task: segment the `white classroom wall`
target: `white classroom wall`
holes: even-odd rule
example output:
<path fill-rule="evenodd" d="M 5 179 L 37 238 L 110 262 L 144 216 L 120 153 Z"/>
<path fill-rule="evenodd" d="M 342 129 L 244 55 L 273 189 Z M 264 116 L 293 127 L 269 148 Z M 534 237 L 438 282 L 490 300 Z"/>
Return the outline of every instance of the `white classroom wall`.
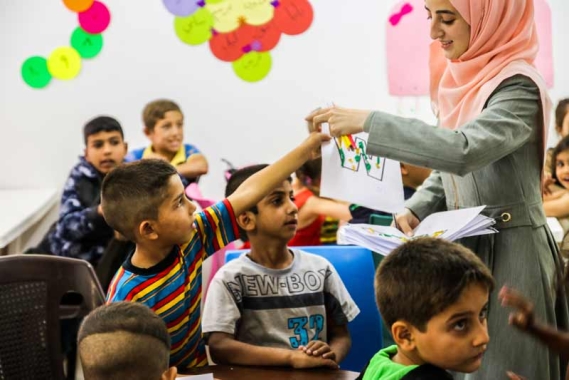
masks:
<path fill-rule="evenodd" d="M 0 188 L 45 187 L 60 187 L 83 149 L 81 129 L 86 120 L 100 114 L 117 117 L 124 127 L 127 140 L 132 148 L 148 143 L 143 134 L 140 114 L 145 102 L 160 97 L 175 99 L 181 105 L 186 117 L 186 141 L 198 145 L 210 162 L 210 173 L 199 182 L 204 195 L 218 199 L 222 197 L 225 183 L 223 157 L 238 165 L 273 161 L 303 139 L 306 133 L 303 118 L 312 108 L 332 101 L 343 106 L 379 109 L 404 115 L 413 115 L 433 123 L 428 98 L 396 98 L 388 95 L 385 53 L 385 22 L 396 0 L 310 0 L 315 12 L 314 22 L 308 31 L 298 36 L 284 36 L 272 52 L 273 68 L 265 80 L 253 84 L 244 82 L 235 76 L 230 65 L 215 58 L 206 44 L 197 47 L 183 44 L 173 32 L 173 17 L 165 8 L 161 0 L 103 0 L 113 14 L 111 24 L 104 34 L 104 46 L 100 55 L 91 60 L 84 60 L 81 74 L 69 82 L 54 80 L 46 89 L 34 90 L 23 83 L 19 73 L 22 62 L 32 55 L 48 56 L 55 47 L 68 45 L 69 36 L 78 24 L 76 16 L 65 8 L 61 0 L 0 0 L 0 126 L 1 130 L 0 169 Z M 549 0 L 553 13 L 555 88 L 550 92 L 554 101 L 569 95 L 569 55 L 567 51 L 569 0 Z"/>

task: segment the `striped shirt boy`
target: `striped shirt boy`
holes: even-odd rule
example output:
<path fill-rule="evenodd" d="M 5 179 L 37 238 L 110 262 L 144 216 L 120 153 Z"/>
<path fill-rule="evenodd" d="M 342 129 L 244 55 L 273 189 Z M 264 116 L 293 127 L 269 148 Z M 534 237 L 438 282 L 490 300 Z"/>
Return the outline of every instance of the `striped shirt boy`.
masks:
<path fill-rule="evenodd" d="M 201 277 L 201 268 L 203 260 L 235 239 L 239 236 L 234 213 L 230 203 L 225 200 L 196 214 L 195 224 L 196 229 L 189 242 L 180 246 L 174 246 L 170 254 L 161 262 L 153 267 L 145 269 L 134 267 L 131 262 L 132 253 L 121 267 L 111 283 L 107 297 L 107 302 L 129 301 L 140 302 L 148 306 L 164 319 L 171 337 L 171 350 L 170 365 L 180 368 L 186 368 L 207 365 L 207 359 L 201 329 L 200 305 L 202 288 Z"/>

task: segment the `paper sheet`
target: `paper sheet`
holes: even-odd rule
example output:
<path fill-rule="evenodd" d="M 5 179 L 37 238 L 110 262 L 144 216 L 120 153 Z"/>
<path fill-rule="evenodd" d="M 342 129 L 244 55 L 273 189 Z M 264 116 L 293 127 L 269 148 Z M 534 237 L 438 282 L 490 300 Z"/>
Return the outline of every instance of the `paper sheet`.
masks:
<path fill-rule="evenodd" d="M 394 213 L 402 211 L 404 207 L 404 197 L 402 180 L 399 162 L 366 154 L 367 134 L 363 133 L 351 137 L 335 138 L 322 145 L 322 174 L 320 196 L 346 201 L 377 210 Z M 329 133 L 329 127 L 327 123 L 322 126 L 323 133 Z M 356 145 L 350 149 L 347 144 Z"/>

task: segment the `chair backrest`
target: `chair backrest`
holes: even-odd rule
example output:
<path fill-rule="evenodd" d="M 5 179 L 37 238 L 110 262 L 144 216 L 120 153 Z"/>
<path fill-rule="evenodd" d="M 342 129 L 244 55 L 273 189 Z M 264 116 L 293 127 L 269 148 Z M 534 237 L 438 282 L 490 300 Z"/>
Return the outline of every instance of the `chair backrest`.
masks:
<path fill-rule="evenodd" d="M 374 266 L 371 251 L 364 248 L 352 246 L 331 246 L 295 247 L 295 248 L 324 257 L 334 266 L 350 294 L 360 309 L 360 313 L 349 325 L 352 342 L 350 353 L 341 364 L 341 369 L 360 372 L 375 353 L 382 348 L 382 321 L 376 306 L 374 291 Z M 226 263 L 243 254 L 246 250 L 226 251 Z"/>
<path fill-rule="evenodd" d="M 18 379 L 23 380 L 64 379 L 61 343 L 60 320 L 77 318 L 87 315 L 90 311 L 104 303 L 104 295 L 91 265 L 86 261 L 62 257 L 41 255 L 16 255 L 0 257 L 0 380 Z"/>
<path fill-rule="evenodd" d="M 211 206 L 216 203 L 213 199 L 205 198 L 202 194 L 200 189 L 197 183 L 191 183 L 185 188 L 185 192 L 188 197 L 194 201 L 203 209 Z"/>
<path fill-rule="evenodd" d="M 393 220 L 393 217 L 388 215 L 372 214 L 371 213 L 369 220 L 369 224 L 384 226 L 390 226 Z"/>

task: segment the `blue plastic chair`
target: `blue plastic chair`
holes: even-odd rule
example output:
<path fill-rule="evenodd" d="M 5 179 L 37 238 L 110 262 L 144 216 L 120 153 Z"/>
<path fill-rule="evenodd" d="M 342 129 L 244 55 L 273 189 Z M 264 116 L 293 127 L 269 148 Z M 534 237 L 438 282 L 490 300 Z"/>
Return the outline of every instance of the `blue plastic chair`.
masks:
<path fill-rule="evenodd" d="M 304 251 L 324 257 L 335 267 L 351 296 L 360 309 L 360 313 L 349 325 L 352 342 L 352 346 L 348 355 L 341 364 L 341 369 L 360 372 L 375 353 L 382 348 L 382 321 L 376 306 L 373 283 L 374 275 L 374 265 L 371 252 L 367 249 L 353 246 L 330 246 L 294 247 Z M 238 257 L 247 250 L 226 251 L 226 263 Z"/>

